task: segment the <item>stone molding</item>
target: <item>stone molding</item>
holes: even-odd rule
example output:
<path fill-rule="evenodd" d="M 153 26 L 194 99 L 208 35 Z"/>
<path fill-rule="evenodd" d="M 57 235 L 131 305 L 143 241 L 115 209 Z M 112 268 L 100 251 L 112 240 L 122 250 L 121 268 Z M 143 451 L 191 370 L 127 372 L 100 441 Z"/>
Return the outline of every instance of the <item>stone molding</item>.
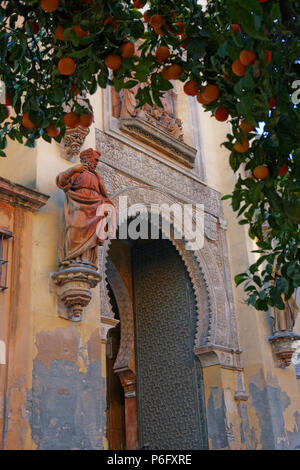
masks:
<path fill-rule="evenodd" d="M 300 336 L 293 332 L 286 332 L 269 337 L 268 340 L 270 342 L 275 361 L 277 367 L 285 368 L 290 366 L 292 361 L 292 357 L 296 349 L 295 342 L 300 340 Z"/>
<path fill-rule="evenodd" d="M 144 120 L 135 117 L 133 118 L 120 118 L 120 129 L 125 132 L 139 139 L 149 145 L 163 152 L 173 159 L 191 168 L 194 168 L 195 159 L 197 154 L 197 150 L 183 142 L 169 135 L 165 132 L 159 129 L 159 128 Z"/>
<path fill-rule="evenodd" d="M 0 201 L 7 203 L 13 206 L 17 206 L 34 212 L 38 210 L 46 204 L 50 196 L 44 194 L 32 189 L 30 189 L 24 186 L 10 181 L 1 177 L 0 178 Z"/>

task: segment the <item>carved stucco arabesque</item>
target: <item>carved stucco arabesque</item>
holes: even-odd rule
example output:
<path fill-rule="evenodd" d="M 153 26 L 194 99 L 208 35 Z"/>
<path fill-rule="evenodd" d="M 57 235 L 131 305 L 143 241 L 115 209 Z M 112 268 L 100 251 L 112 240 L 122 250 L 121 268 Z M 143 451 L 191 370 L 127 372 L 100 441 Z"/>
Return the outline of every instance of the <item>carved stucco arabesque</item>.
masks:
<path fill-rule="evenodd" d="M 174 168 L 161 164 L 151 157 L 116 140 L 97 130 L 96 135 L 96 147 L 102 154 L 99 171 L 114 204 L 118 207 L 118 200 L 121 195 L 128 197 L 128 206 L 141 203 L 149 207 L 154 204 L 192 203 L 204 205 L 205 215 L 205 236 L 203 248 L 195 251 L 187 250 L 185 240 L 170 239 L 185 263 L 192 282 L 197 303 L 198 317 L 194 351 L 199 358 L 203 367 L 219 364 L 224 368 L 236 371 L 236 399 L 248 399 L 244 389 L 243 373 L 237 328 L 237 322 L 227 248 L 226 235 L 226 227 L 219 193 Z M 100 265 L 103 280 L 100 284 L 102 328 L 103 340 L 106 336 L 110 321 L 114 316 L 110 304 L 105 280 L 106 276 L 106 265 L 110 244 L 109 240 L 100 250 Z M 176 221 L 172 221 L 176 229 Z"/>

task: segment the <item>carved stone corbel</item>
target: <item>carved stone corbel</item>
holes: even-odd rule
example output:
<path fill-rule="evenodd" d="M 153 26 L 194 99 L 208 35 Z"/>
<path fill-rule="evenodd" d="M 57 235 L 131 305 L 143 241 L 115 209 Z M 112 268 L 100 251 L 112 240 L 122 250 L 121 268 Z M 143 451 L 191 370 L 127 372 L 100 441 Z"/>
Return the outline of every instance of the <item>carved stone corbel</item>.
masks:
<path fill-rule="evenodd" d="M 268 340 L 270 342 L 272 349 L 276 362 L 277 367 L 285 368 L 289 366 L 292 361 L 292 357 L 296 349 L 296 341 L 300 341 L 300 336 L 292 332 L 286 332 L 269 337 Z"/>
<path fill-rule="evenodd" d="M 86 138 L 90 131 L 90 129 L 79 125 L 75 128 L 67 128 L 65 135 L 60 144 L 61 150 L 61 156 L 68 161 L 79 155 L 79 154 L 84 143 Z"/>
<path fill-rule="evenodd" d="M 80 321 L 82 316 L 83 308 L 87 306 L 90 302 L 92 297 L 91 289 L 96 287 L 96 285 L 100 282 L 101 278 L 100 274 L 95 270 L 88 267 L 80 266 L 63 269 L 52 274 L 51 277 L 56 287 L 56 294 L 58 298 L 58 315 L 72 321 Z"/>

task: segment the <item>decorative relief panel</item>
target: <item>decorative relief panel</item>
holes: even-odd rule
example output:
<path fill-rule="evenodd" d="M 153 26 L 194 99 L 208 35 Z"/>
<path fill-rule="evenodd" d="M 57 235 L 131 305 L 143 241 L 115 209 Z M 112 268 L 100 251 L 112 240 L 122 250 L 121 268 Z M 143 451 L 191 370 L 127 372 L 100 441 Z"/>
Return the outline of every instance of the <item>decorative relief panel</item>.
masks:
<path fill-rule="evenodd" d="M 136 95 L 140 87 L 140 83 L 134 87 L 129 89 L 123 89 L 120 93 L 116 92 L 114 88 L 111 89 L 111 100 L 112 114 L 113 118 L 118 119 L 119 129 L 154 148 L 166 154 L 173 159 L 193 169 L 195 159 L 197 154 L 197 150 L 184 142 L 183 127 L 183 122 L 179 119 L 177 111 L 177 93 L 174 86 L 171 90 L 166 91 L 161 100 L 163 107 L 160 107 L 155 104 L 152 106 L 146 104 L 137 109 L 138 102 Z"/>
<path fill-rule="evenodd" d="M 124 144 L 100 131 L 96 129 L 96 141 L 97 149 L 102 152 L 102 161 L 117 170 L 122 174 L 137 180 L 141 183 L 145 183 L 161 189 L 182 202 L 203 204 L 206 212 L 216 217 L 223 217 L 222 207 L 219 193 L 205 185 L 196 179 L 188 176 L 171 167 L 159 162 L 150 156 L 129 146 Z"/>

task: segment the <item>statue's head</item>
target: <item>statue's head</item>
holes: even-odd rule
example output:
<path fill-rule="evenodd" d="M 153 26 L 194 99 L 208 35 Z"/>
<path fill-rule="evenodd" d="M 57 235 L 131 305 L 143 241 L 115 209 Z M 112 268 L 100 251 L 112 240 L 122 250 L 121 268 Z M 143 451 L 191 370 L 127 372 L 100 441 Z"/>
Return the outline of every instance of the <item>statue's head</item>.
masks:
<path fill-rule="evenodd" d="M 80 153 L 80 160 L 82 164 L 86 164 L 87 165 L 89 170 L 94 172 L 100 160 L 100 157 L 101 153 L 92 149 L 93 148 L 90 148 Z"/>

